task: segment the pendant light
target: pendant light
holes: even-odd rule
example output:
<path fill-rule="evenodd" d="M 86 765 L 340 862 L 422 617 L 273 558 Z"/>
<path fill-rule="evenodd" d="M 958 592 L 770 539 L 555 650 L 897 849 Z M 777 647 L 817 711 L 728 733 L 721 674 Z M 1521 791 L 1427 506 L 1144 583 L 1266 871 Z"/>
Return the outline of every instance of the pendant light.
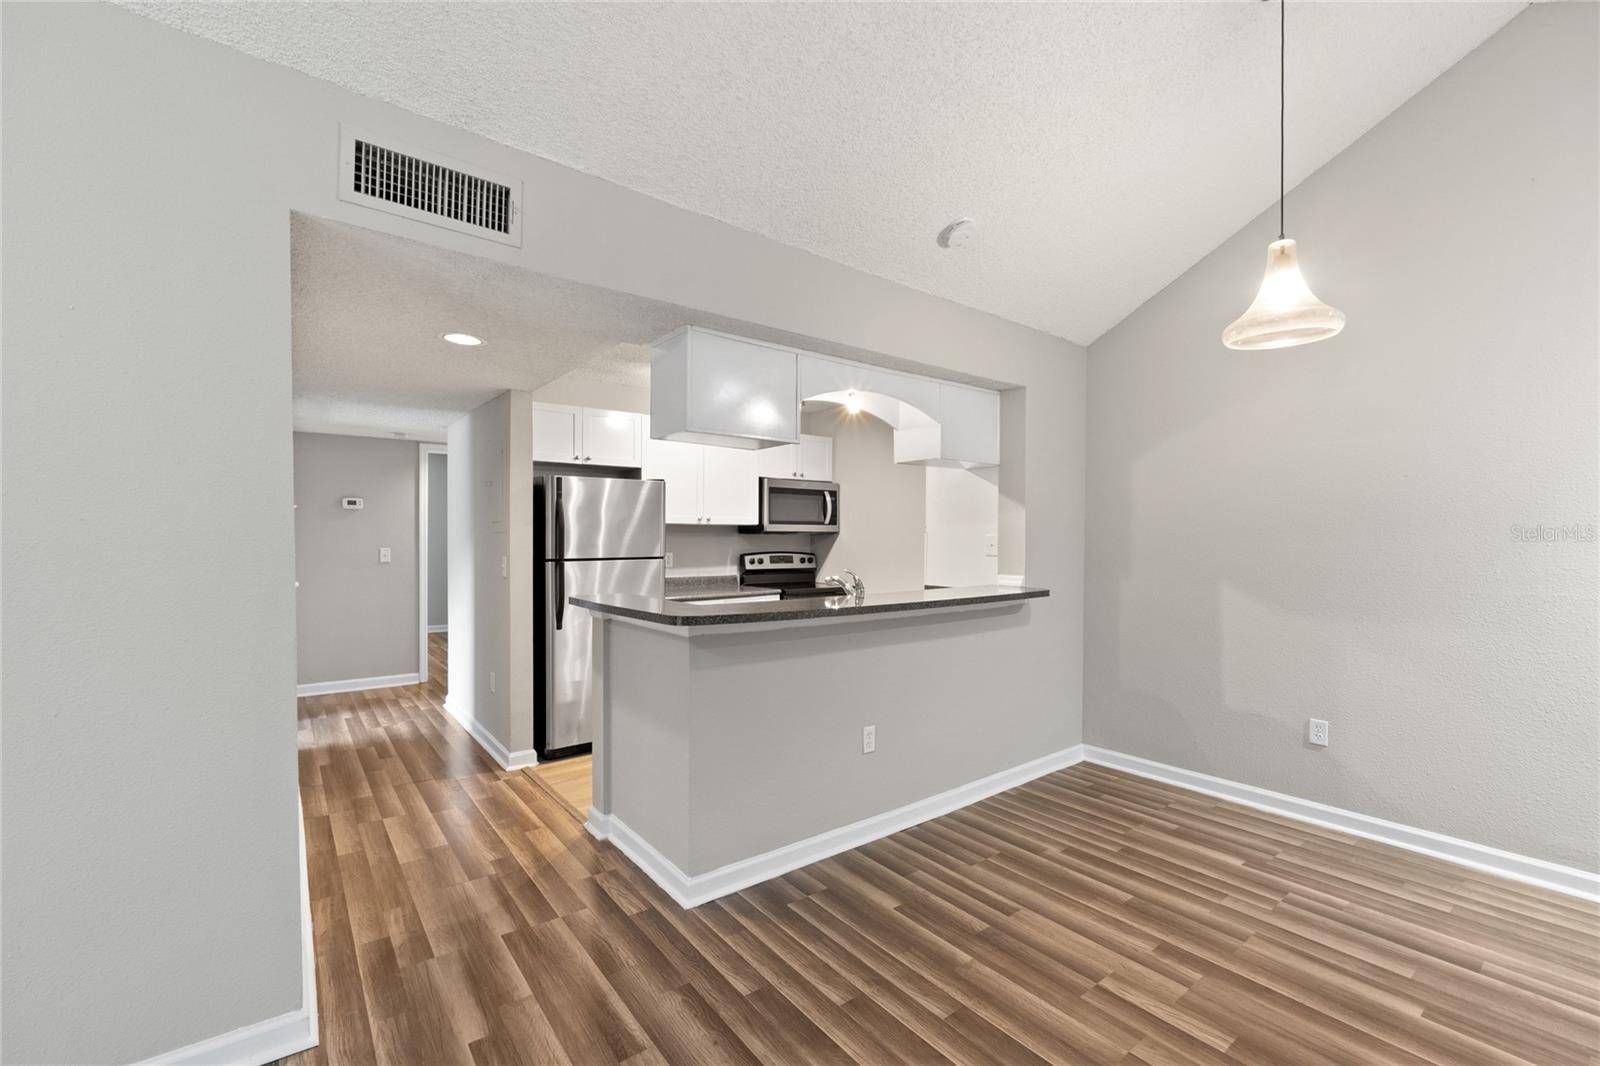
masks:
<path fill-rule="evenodd" d="M 1222 332 L 1223 344 L 1232 349 L 1269 349 L 1300 345 L 1332 337 L 1341 331 L 1345 323 L 1345 314 L 1319 300 L 1307 285 L 1300 272 L 1295 241 L 1286 237 L 1284 226 L 1285 156 L 1285 0 L 1280 0 L 1280 186 L 1279 209 L 1280 231 L 1277 239 L 1269 244 L 1265 272 L 1258 294 L 1244 313 Z"/>

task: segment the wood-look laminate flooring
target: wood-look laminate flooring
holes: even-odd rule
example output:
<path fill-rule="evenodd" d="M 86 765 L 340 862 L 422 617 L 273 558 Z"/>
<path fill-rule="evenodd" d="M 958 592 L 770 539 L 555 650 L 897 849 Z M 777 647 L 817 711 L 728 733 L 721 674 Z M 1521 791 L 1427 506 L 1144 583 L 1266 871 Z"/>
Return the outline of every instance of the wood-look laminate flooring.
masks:
<path fill-rule="evenodd" d="M 1600 1060 L 1600 915 L 1589 904 L 1085 764 L 689 912 L 679 908 L 609 845 L 593 841 L 565 806 L 523 773 L 501 773 L 442 711 L 442 653 L 431 684 L 300 700 L 301 769 L 321 1017 L 321 1046 L 294 1058 L 297 1063 L 979 1063 L 1290 1064 L 1577 1064 Z"/>
<path fill-rule="evenodd" d="M 532 776 L 549 790 L 580 819 L 585 819 L 592 801 L 592 755 L 580 755 L 540 764 L 522 771 Z"/>

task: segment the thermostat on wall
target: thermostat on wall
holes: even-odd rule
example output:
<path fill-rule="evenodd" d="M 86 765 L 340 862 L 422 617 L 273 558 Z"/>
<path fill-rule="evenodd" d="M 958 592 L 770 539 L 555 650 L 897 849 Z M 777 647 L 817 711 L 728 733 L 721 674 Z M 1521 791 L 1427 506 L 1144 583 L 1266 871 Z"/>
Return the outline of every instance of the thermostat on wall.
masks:
<path fill-rule="evenodd" d="M 359 510 L 364 508 L 364 502 L 363 498 L 357 497 L 343 497 L 341 503 L 343 509 L 350 510 Z"/>

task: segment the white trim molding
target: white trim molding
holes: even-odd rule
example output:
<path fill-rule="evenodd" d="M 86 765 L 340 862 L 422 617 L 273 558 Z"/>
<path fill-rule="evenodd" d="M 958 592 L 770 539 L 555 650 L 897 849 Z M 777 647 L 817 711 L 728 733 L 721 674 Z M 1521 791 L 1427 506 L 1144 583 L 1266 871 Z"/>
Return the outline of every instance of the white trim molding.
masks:
<path fill-rule="evenodd" d="M 428 681 L 428 637 L 431 632 L 444 631 L 444 626 L 436 627 L 428 625 L 427 620 L 430 614 L 428 590 L 430 494 L 430 457 L 435 454 L 448 456 L 447 445 L 420 441 L 418 448 L 418 456 L 416 493 L 417 545 L 417 580 L 419 635 L 418 650 L 418 681 Z"/>
<path fill-rule="evenodd" d="M 276 1061 L 317 1046 L 320 1040 L 313 930 L 311 914 L 303 809 L 298 804 L 302 961 L 302 1007 L 141 1061 L 137 1066 L 258 1066 Z"/>
<path fill-rule="evenodd" d="M 421 682 L 422 678 L 415 674 L 387 674 L 382 677 L 349 677 L 341 682 L 312 682 L 294 687 L 294 696 L 330 696 L 341 691 L 365 691 L 369 688 L 396 688 L 400 685 L 414 685 Z"/>
<path fill-rule="evenodd" d="M 446 711 L 478 744 L 502 770 L 510 771 L 538 765 L 537 753 L 531 748 L 512 752 L 473 718 L 463 713 L 447 693 L 443 706 Z"/>
<path fill-rule="evenodd" d="M 297 696 L 302 697 L 342 693 L 419 684 L 420 679 L 417 673 L 382 676 L 300 684 L 297 687 Z"/>
<path fill-rule="evenodd" d="M 1083 750 L 1086 761 L 1319 826 L 1573 896 L 1594 900 L 1600 899 L 1600 874 L 1573 868 L 1328 805 L 1090 745 Z"/>
<path fill-rule="evenodd" d="M 609 840 L 683 908 L 693 907 L 908 828 L 1077 763 L 1084 758 L 1080 744 L 874 816 L 699 875 L 688 875 L 615 816 L 590 809 L 586 829 L 597 838 Z"/>
<path fill-rule="evenodd" d="M 315 1046 L 318 1042 L 316 1021 L 302 1008 L 144 1060 L 136 1066 L 258 1066 L 276 1061 Z"/>

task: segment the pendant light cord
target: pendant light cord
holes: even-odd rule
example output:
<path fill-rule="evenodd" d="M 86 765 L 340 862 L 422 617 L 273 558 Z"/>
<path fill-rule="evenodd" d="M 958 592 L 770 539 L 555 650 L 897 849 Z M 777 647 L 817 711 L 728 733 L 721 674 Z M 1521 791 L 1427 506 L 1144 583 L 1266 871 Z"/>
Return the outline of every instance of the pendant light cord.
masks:
<path fill-rule="evenodd" d="M 1280 192 L 1279 205 L 1280 227 L 1279 240 L 1286 238 L 1284 221 L 1285 173 L 1286 88 L 1285 84 L 1286 52 L 1286 0 L 1280 0 Z"/>

